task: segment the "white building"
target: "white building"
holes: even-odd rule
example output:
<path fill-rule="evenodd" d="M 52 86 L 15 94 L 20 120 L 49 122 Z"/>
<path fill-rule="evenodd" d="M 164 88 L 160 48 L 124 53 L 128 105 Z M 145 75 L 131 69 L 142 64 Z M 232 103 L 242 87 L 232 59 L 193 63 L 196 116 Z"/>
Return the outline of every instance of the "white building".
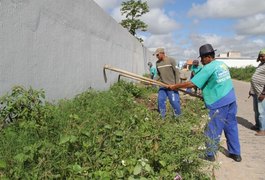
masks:
<path fill-rule="evenodd" d="M 256 61 L 256 58 L 242 57 L 241 56 L 240 52 L 236 51 L 231 51 L 227 53 L 222 53 L 217 56 L 216 59 L 217 60 L 221 61 L 225 63 L 230 67 L 235 67 L 239 68 L 242 67 L 251 66 L 249 65 L 256 67 L 258 66 L 259 62 Z"/>
<path fill-rule="evenodd" d="M 257 60 L 253 58 L 226 58 L 216 57 L 216 60 L 222 61 L 223 62 L 229 66 L 230 67 L 235 67 L 239 68 L 242 67 L 251 66 L 249 65 L 256 67 L 258 66 L 259 62 L 255 61 Z"/>

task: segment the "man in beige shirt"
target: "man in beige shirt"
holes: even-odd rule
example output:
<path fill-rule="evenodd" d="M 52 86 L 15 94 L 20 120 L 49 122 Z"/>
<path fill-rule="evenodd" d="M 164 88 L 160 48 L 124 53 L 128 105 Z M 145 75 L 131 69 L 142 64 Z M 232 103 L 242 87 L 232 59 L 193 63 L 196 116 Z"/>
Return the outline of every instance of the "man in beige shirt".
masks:
<path fill-rule="evenodd" d="M 154 55 L 157 57 L 156 68 L 157 66 L 158 75 L 156 79 L 164 83 L 169 84 L 173 84 L 178 83 L 180 82 L 180 78 L 179 71 L 176 67 L 176 62 L 173 58 L 166 56 L 164 48 L 159 48 L 155 51 Z M 168 97 L 170 103 L 173 108 L 174 112 L 174 114 L 177 118 L 181 113 L 180 104 L 180 100 L 178 91 L 173 91 L 169 89 L 162 87 L 160 87 L 158 93 L 158 109 L 163 119 L 165 118 L 166 114 L 166 102 Z"/>

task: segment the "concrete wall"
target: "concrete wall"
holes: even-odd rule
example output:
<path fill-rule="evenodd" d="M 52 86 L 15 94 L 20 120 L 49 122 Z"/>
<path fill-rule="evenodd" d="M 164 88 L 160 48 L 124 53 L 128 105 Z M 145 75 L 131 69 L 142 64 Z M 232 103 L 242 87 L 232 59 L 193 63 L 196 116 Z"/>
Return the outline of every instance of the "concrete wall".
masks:
<path fill-rule="evenodd" d="M 153 58 L 150 52 L 111 17 L 104 12 L 96 3 L 91 0 L 0 0 L 0 96 L 9 91 L 15 85 L 23 85 L 25 88 L 31 86 L 36 89 L 44 88 L 48 100 L 54 100 L 64 98 L 70 98 L 90 88 L 100 90 L 107 89 L 112 83 L 117 81 L 118 74 L 113 72 L 107 72 L 108 78 L 108 83 L 106 84 L 103 77 L 103 66 L 106 64 L 139 74 L 143 74 L 147 72 L 147 61 Z"/>

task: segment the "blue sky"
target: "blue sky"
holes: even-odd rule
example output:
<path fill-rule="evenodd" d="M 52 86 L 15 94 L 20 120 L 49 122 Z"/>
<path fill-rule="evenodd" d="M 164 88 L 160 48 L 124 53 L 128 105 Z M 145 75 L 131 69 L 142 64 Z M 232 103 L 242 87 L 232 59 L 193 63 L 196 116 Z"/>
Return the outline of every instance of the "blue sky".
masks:
<path fill-rule="evenodd" d="M 212 44 L 217 51 L 217 54 L 224 53 L 231 51 L 240 51 L 242 57 L 256 57 L 260 49 L 265 48 L 265 0 L 146 0 L 148 4 L 150 12 L 144 15 L 142 19 L 148 26 L 147 32 L 138 32 L 138 35 L 144 39 L 144 45 L 152 51 L 159 47 L 164 47 L 169 55 L 179 60 L 194 59 L 198 57 L 198 50 L 200 46 L 206 43 Z M 120 9 L 121 2 L 126 0 L 93 0 L 118 22 L 125 18 L 121 16 Z"/>

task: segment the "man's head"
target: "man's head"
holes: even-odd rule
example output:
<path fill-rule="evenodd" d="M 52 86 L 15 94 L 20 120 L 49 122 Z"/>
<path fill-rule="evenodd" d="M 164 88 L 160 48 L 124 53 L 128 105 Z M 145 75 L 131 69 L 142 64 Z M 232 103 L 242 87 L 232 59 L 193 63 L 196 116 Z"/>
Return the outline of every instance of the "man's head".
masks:
<path fill-rule="evenodd" d="M 152 63 L 150 62 L 148 62 L 148 66 L 151 68 L 152 67 Z"/>
<path fill-rule="evenodd" d="M 202 64 L 205 65 L 211 62 L 215 57 L 215 51 L 217 50 L 214 50 L 211 44 L 204 44 L 206 45 L 202 45 L 199 49 L 199 51 L 201 59 Z"/>
<path fill-rule="evenodd" d="M 158 60 L 163 60 L 165 56 L 165 53 L 164 48 L 157 48 L 153 55 L 155 55 L 156 56 Z"/>
<path fill-rule="evenodd" d="M 187 63 L 185 63 L 184 65 L 183 63 L 182 69 L 187 69 Z"/>
<path fill-rule="evenodd" d="M 192 64 L 195 66 L 198 66 L 199 64 L 199 60 L 193 60 Z"/>
<path fill-rule="evenodd" d="M 265 62 L 265 49 L 262 49 L 259 53 L 259 55 L 257 61 Z"/>

